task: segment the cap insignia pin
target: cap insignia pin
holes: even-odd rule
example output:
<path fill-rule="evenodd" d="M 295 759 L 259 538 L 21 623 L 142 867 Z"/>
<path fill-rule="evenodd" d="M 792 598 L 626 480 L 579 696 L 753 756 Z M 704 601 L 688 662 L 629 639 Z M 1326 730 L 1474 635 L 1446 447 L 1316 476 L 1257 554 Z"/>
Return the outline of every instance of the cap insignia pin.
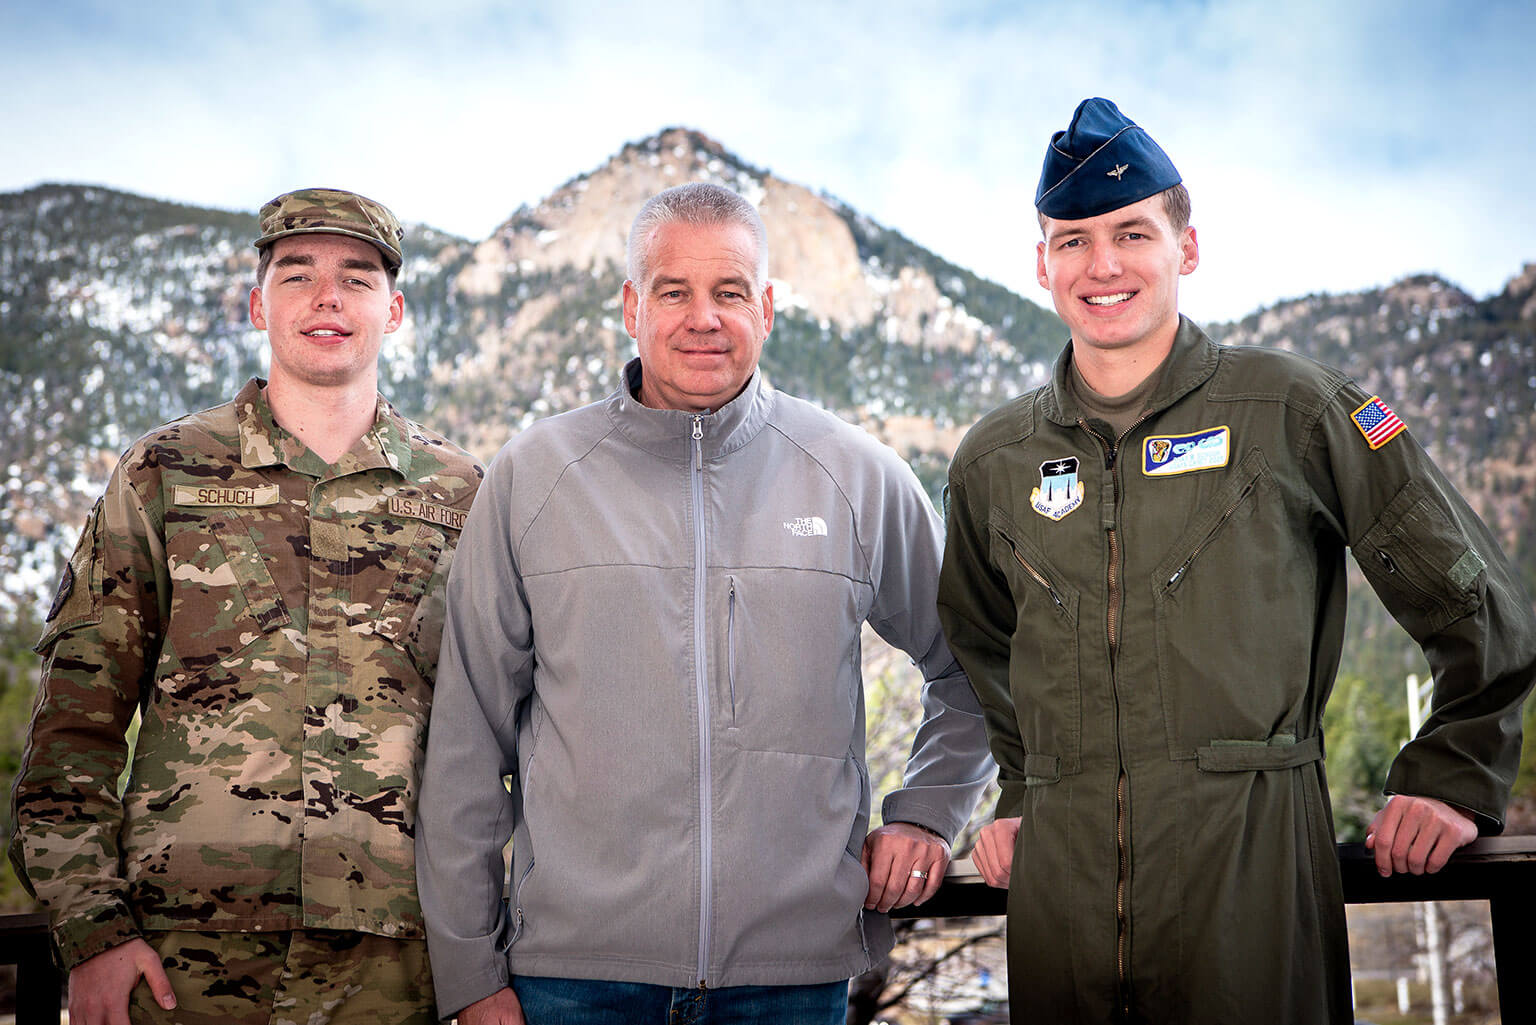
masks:
<path fill-rule="evenodd" d="M 1106 172 L 1106 175 L 1116 178 L 1117 180 L 1123 180 L 1123 175 L 1129 168 L 1129 164 L 1120 164 L 1115 166 L 1112 170 Z"/>

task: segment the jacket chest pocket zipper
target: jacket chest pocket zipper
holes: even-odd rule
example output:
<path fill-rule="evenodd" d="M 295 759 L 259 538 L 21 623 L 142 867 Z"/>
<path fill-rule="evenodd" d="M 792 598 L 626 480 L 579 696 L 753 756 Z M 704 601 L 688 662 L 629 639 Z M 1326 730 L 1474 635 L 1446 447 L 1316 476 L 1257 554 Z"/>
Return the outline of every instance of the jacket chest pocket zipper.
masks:
<path fill-rule="evenodd" d="M 727 667 L 731 709 L 731 726 L 736 727 L 736 695 L 734 634 L 736 601 L 736 588 L 734 578 L 729 578 L 727 628 Z"/>
<path fill-rule="evenodd" d="M 1192 564 L 1221 532 L 1224 526 L 1255 490 L 1259 481 L 1255 478 L 1247 483 L 1238 495 L 1224 510 L 1210 530 L 1165 582 L 1163 588 L 1165 594 L 1173 592 L 1183 580 Z"/>

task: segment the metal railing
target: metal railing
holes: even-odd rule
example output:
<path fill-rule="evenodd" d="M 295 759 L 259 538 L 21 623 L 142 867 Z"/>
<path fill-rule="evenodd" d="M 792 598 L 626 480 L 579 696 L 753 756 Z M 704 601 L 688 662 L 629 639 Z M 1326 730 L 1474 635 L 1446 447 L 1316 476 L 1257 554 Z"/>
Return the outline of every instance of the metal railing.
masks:
<path fill-rule="evenodd" d="M 1371 853 L 1361 844 L 1338 844 L 1344 896 L 1351 904 L 1467 900 L 1487 900 L 1490 907 L 1501 1019 L 1507 1025 L 1536 1023 L 1536 866 L 1536 836 L 1481 838 L 1459 851 L 1439 873 L 1425 876 L 1399 875 L 1383 878 L 1377 873 Z M 917 918 L 979 917 L 1005 914 L 1006 892 L 986 886 L 968 860 L 954 862 L 938 894 L 921 907 L 895 910 L 892 917 Z"/>
<path fill-rule="evenodd" d="M 1413 902 L 1451 900 L 1487 900 L 1490 907 L 1501 1018 L 1507 1024 L 1536 1022 L 1536 937 L 1536 835 L 1479 839 L 1457 853 L 1440 873 L 1432 875 L 1379 877 L 1370 854 L 1359 844 L 1338 845 L 1345 898 L 1348 903 Z M 63 982 L 52 961 L 46 914 L 0 915 L 0 963 L 17 965 L 17 1025 L 58 1025 Z M 1006 892 L 986 886 L 966 858 L 953 863 L 937 896 L 919 908 L 899 909 L 893 916 L 911 918 L 983 917 L 1005 914 Z"/>

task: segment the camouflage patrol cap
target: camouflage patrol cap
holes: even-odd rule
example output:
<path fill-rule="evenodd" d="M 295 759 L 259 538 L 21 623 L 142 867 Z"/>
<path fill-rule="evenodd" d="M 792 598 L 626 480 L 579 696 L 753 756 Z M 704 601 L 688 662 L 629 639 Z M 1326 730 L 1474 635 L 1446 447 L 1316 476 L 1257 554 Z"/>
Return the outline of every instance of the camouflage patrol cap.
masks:
<path fill-rule="evenodd" d="M 371 243 L 380 249 L 390 270 L 398 270 L 403 260 L 401 244 L 405 233 L 394 215 L 381 204 L 353 192 L 324 188 L 311 188 L 288 192 L 265 203 L 259 213 L 260 236 L 253 245 L 260 249 L 283 237 L 307 233 L 330 233 L 354 237 Z"/>

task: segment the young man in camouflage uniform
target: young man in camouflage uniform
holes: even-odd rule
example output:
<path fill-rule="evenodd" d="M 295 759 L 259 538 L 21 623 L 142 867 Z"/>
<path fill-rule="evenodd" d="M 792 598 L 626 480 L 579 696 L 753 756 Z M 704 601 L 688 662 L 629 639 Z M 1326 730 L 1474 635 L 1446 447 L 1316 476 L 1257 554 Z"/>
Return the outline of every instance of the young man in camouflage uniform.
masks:
<path fill-rule="evenodd" d="M 443 582 L 482 470 L 468 454 L 399 415 L 377 392 L 377 361 L 383 338 L 402 323 L 400 226 L 388 209 L 352 193 L 312 188 L 280 196 L 261 208 L 257 286 L 250 293 L 250 318 L 271 343 L 270 379 L 249 381 L 233 402 L 158 427 L 127 450 L 91 515 L 61 583 L 38 648 L 45 660 L 39 697 L 15 791 L 11 856 L 19 875 L 49 909 L 68 980 L 74 1025 L 128 1022 L 428 1022 L 433 998 L 414 880 L 415 797 L 441 626 Z M 124 734 L 137 709 L 142 722 L 125 791 L 117 785 L 131 751 Z"/>

